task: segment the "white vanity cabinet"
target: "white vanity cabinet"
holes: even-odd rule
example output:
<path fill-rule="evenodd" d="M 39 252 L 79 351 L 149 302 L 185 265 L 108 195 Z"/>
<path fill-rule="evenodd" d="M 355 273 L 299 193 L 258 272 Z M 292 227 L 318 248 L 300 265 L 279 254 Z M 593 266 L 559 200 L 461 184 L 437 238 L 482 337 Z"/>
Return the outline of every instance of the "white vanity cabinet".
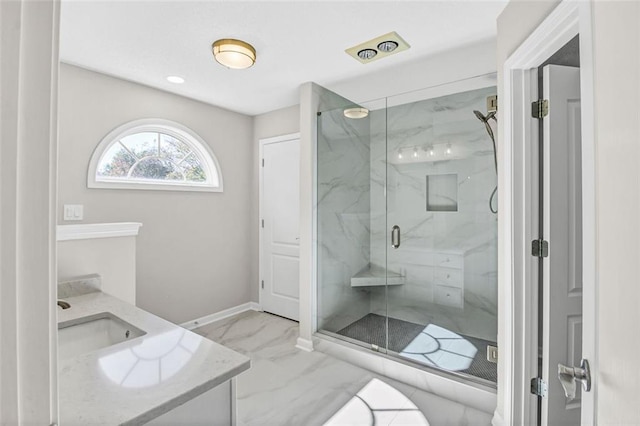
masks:
<path fill-rule="evenodd" d="M 194 398 L 147 423 L 147 425 L 164 426 L 186 425 L 193 426 L 227 426 L 236 424 L 236 401 L 235 383 L 236 379 L 234 378 Z"/>

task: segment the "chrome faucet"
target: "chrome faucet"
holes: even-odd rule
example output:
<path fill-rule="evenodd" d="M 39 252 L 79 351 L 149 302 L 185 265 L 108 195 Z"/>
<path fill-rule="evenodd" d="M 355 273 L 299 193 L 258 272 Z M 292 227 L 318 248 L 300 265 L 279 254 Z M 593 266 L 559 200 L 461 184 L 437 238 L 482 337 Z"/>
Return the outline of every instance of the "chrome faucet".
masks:
<path fill-rule="evenodd" d="M 61 300 L 58 300 L 57 303 L 57 305 L 63 309 L 68 309 L 72 306 L 69 303 Z"/>

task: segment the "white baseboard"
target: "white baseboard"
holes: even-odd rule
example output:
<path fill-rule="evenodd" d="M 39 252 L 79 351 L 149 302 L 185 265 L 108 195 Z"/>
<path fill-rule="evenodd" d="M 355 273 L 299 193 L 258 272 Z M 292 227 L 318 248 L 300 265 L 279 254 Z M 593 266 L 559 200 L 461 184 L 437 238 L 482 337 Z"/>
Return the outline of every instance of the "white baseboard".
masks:
<path fill-rule="evenodd" d="M 179 325 L 184 328 L 191 330 L 238 314 L 244 312 L 252 310 L 253 311 L 262 311 L 261 306 L 257 303 L 253 302 L 249 302 L 244 304 L 240 305 L 215 313 L 193 320 L 192 320 Z"/>
<path fill-rule="evenodd" d="M 499 414 L 497 410 L 494 412 L 494 416 L 492 420 L 492 426 L 503 426 L 505 423 L 500 413 Z"/>
<path fill-rule="evenodd" d="M 304 351 L 310 352 L 314 351 L 313 342 L 309 340 L 298 337 L 296 343 L 296 348 L 300 349 Z"/>

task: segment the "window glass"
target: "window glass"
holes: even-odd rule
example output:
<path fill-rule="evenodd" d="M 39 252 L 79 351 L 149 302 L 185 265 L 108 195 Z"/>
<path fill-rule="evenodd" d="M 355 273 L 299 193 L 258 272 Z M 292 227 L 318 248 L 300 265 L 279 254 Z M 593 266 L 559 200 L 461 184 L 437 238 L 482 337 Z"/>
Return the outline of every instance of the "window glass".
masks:
<path fill-rule="evenodd" d="M 153 189 L 163 189 L 156 186 L 165 183 L 175 189 L 175 185 L 200 187 L 221 192 L 221 179 L 215 158 L 207 148 L 195 137 L 186 132 L 184 128 L 172 128 L 162 123 L 158 125 L 149 124 L 138 126 L 132 126 L 119 134 L 112 135 L 115 131 L 102 141 L 95 155 L 100 154 L 99 160 L 92 159 L 89 181 L 89 187 L 100 187 L 121 188 L 123 184 L 140 185 L 153 185 Z M 97 152 L 104 146 L 102 153 Z"/>

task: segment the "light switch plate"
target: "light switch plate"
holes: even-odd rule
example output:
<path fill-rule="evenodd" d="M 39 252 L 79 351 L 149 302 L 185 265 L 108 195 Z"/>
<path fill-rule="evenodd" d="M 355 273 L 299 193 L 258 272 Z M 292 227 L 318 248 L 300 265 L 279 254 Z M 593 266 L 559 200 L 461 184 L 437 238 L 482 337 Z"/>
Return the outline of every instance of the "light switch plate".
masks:
<path fill-rule="evenodd" d="M 79 221 L 83 220 L 83 205 L 75 205 L 65 204 L 63 212 L 63 221 Z"/>

